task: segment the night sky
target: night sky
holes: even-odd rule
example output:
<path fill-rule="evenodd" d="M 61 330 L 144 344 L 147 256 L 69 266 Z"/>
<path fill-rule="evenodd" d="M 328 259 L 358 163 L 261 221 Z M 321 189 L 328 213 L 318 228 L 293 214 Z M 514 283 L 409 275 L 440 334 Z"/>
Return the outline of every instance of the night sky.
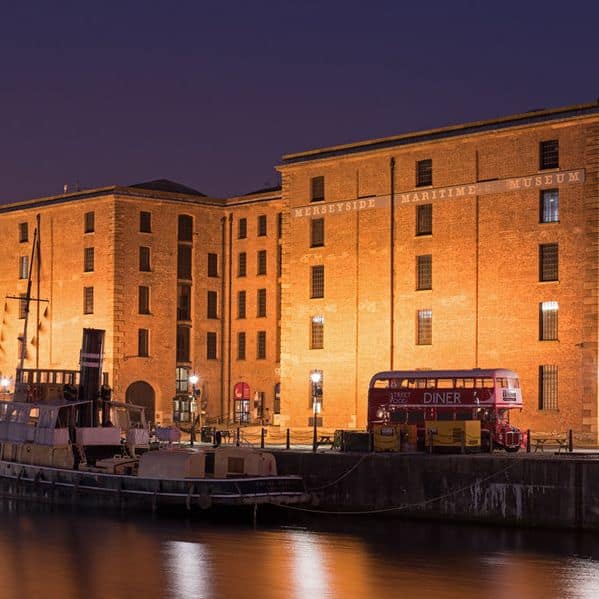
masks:
<path fill-rule="evenodd" d="M 308 0 L 261 2 L 257 0 L 209 2 L 180 0 L 160 1 L 0 1 L 0 204 L 61 193 L 64 184 L 85 188 L 169 178 L 215 196 L 237 195 L 277 183 L 274 167 L 284 153 L 543 108 L 595 101 L 599 94 L 599 1 L 489 2 L 312 1 Z"/>

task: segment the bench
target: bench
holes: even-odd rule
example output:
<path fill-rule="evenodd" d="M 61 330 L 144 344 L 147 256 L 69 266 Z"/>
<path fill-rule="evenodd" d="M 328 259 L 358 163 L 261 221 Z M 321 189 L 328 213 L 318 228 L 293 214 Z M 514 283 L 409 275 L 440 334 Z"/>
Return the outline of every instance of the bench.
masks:
<path fill-rule="evenodd" d="M 557 447 L 559 454 L 563 448 L 566 452 L 569 448 L 569 443 L 568 438 L 564 436 L 552 435 L 541 435 L 539 436 L 533 436 L 534 452 L 538 451 L 543 452 L 546 446 L 551 447 Z"/>
<path fill-rule="evenodd" d="M 316 447 L 320 447 L 322 445 L 330 445 L 333 449 L 334 441 L 331 437 L 331 435 L 321 435 L 317 441 L 316 446 Z"/>

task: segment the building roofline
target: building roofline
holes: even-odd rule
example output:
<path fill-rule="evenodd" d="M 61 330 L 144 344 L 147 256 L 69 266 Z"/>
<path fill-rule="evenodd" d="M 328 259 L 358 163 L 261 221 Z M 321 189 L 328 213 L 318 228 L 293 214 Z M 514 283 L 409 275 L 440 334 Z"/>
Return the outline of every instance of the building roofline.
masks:
<path fill-rule="evenodd" d="M 48 206 L 92 198 L 98 198 L 110 195 L 128 196 L 169 201 L 175 201 L 194 204 L 223 207 L 226 201 L 219 198 L 154 190 L 136 187 L 112 185 L 105 187 L 81 190 L 76 192 L 67 193 L 0 205 L 0 214 L 10 212 L 35 208 L 42 208 Z"/>
<path fill-rule="evenodd" d="M 281 167 L 297 163 L 322 159 L 342 155 L 383 149 L 465 135 L 563 119 L 578 118 L 586 116 L 599 115 L 599 99 L 593 103 L 580 104 L 561 108 L 536 110 L 498 118 L 471 122 L 443 127 L 406 133 L 382 138 L 378 138 L 283 155 Z"/>

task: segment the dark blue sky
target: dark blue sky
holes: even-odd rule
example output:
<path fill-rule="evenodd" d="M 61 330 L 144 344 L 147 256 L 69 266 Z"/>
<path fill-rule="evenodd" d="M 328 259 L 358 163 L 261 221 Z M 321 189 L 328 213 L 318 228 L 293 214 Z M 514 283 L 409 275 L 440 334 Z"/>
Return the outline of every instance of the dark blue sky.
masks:
<path fill-rule="evenodd" d="M 215 196 L 234 195 L 276 183 L 274 167 L 283 153 L 541 108 L 593 101 L 599 96 L 599 1 L 542 2 L 392 1 L 271 1 L 132 0 L 0 2 L 0 203 L 60 193 L 64 183 L 86 187 L 131 183 L 167 177 Z"/>

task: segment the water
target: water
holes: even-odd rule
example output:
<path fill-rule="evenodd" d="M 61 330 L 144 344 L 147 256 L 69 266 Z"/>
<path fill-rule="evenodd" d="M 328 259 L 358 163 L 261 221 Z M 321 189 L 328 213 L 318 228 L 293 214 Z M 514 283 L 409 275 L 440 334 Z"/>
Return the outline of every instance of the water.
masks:
<path fill-rule="evenodd" d="M 319 522 L 307 528 L 292 528 L 279 525 L 218 524 L 172 518 L 133 517 L 123 518 L 61 512 L 41 512 L 27 508 L 16 511 L 4 507 L 0 512 L 0 599 L 55 598 L 65 599 L 126 598 L 288 598 L 456 598 L 599 598 L 599 535 L 562 532 L 525 531 L 469 526 L 363 520 Z"/>

